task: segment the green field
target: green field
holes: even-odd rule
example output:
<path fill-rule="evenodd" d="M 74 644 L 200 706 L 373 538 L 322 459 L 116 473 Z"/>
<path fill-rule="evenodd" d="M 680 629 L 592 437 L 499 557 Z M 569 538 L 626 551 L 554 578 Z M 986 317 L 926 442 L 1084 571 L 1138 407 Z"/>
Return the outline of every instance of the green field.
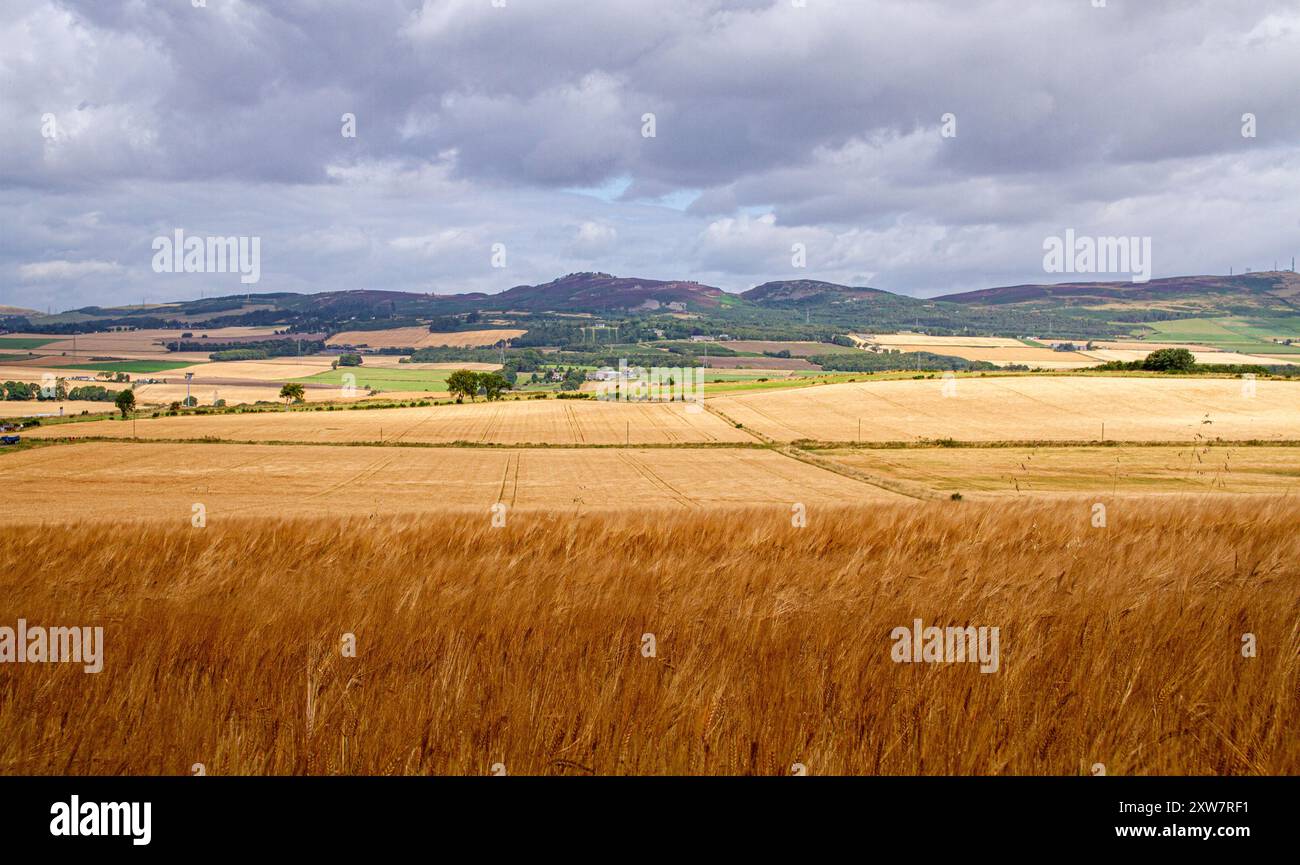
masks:
<path fill-rule="evenodd" d="M 706 395 L 713 395 L 751 391 L 758 391 L 811 386 L 821 384 L 834 384 L 858 381 L 879 380 L 914 377 L 916 373 L 904 372 L 876 373 L 858 372 L 836 372 L 832 373 L 812 372 L 803 372 L 792 374 L 778 374 L 770 376 L 758 375 L 750 379 L 720 379 L 706 383 Z"/>
<path fill-rule="evenodd" d="M 0 349 L 17 350 L 28 350 L 42 347 L 51 343 L 59 341 L 58 339 L 44 338 L 0 337 Z"/>
<path fill-rule="evenodd" d="M 1152 341 L 1191 343 L 1245 353 L 1300 354 L 1300 345 L 1288 346 L 1273 342 L 1272 338 L 1289 338 L 1300 340 L 1300 316 L 1274 319 L 1250 319 L 1230 317 L 1216 318 L 1194 318 L 1145 323 L 1144 326 L 1156 331 Z"/>
<path fill-rule="evenodd" d="M 342 387 L 347 381 L 344 376 L 350 374 L 355 376 L 355 386 L 360 389 L 370 388 L 382 391 L 396 392 L 447 391 L 447 377 L 456 370 L 447 369 L 431 370 L 376 369 L 367 370 L 363 367 L 341 367 L 338 369 L 323 372 L 294 380 L 303 382 L 324 383 Z"/>
<path fill-rule="evenodd" d="M 86 370 L 102 372 L 151 373 L 163 372 L 196 365 L 193 361 L 171 361 L 133 360 L 131 361 L 113 361 L 101 362 L 93 361 L 67 366 L 71 370 Z"/>

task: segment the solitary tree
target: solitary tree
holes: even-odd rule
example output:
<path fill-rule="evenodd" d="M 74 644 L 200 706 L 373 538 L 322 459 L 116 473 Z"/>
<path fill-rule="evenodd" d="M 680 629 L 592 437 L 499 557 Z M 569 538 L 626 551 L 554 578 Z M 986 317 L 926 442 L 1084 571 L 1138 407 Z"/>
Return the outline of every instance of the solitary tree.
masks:
<path fill-rule="evenodd" d="M 1150 353 L 1143 362 L 1143 367 L 1148 370 L 1163 371 L 1176 371 L 1183 372 L 1192 370 L 1195 366 L 1195 358 L 1190 350 L 1182 348 L 1164 348 Z"/>
<path fill-rule="evenodd" d="M 449 392 L 455 396 L 467 396 L 473 401 L 480 387 L 480 374 L 470 370 L 463 369 L 455 371 L 448 376 L 447 383 Z"/>
<path fill-rule="evenodd" d="M 124 389 L 118 393 L 114 401 L 117 408 L 121 413 L 123 419 L 126 419 L 129 413 L 135 409 L 136 400 L 132 389 Z"/>
<path fill-rule="evenodd" d="M 305 389 L 301 383 L 293 382 L 284 384 L 278 396 L 286 401 L 286 406 L 290 402 L 302 402 L 305 398 Z"/>

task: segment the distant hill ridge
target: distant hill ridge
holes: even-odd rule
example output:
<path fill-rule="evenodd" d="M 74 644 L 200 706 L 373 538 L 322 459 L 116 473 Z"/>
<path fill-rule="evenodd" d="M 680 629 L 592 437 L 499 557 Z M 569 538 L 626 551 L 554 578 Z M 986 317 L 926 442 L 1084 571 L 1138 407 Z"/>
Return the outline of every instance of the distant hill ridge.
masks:
<path fill-rule="evenodd" d="M 440 294 L 364 289 L 301 294 L 285 292 L 235 295 L 151 306 L 147 311 L 134 307 L 86 307 L 61 314 L 103 317 L 118 315 L 213 316 L 244 305 L 288 310 L 301 314 L 380 313 L 421 316 L 484 310 L 575 313 L 656 312 L 707 313 L 725 306 L 804 310 L 826 307 L 848 312 L 859 306 L 897 311 L 947 305 L 989 308 L 1018 307 L 1067 310 L 1148 309 L 1189 315 L 1262 313 L 1274 315 L 1300 315 L 1300 275 L 1289 271 L 1271 271 L 1222 276 L 1208 275 L 1161 278 L 1139 285 L 1126 280 L 1001 286 L 920 299 L 868 286 L 850 286 L 814 279 L 770 280 L 738 294 L 692 280 L 667 280 L 617 276 L 601 272 L 575 272 L 539 285 L 519 284 L 499 293 Z M 0 315 L 44 317 L 40 312 L 0 305 Z"/>

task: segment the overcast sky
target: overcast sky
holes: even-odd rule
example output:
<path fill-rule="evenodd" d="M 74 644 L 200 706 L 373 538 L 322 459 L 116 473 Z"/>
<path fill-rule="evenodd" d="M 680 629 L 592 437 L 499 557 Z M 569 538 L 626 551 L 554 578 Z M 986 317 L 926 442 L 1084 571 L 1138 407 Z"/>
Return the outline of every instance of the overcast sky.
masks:
<path fill-rule="evenodd" d="M 1045 0 L 517 0 L 265 0 L 4 0 L 0 2 L 0 304 L 59 309 L 234 293 L 372 288 L 444 293 L 499 290 L 580 270 L 703 282 L 738 291 L 770 279 L 817 278 L 924 296 L 1010 283 L 1071 280 L 1043 272 L 1044 238 L 1064 233 L 1150 236 L 1154 277 L 1289 265 L 1300 244 L 1300 2 L 1277 0 Z M 235 274 L 156 274 L 152 267 L 154 237 L 186 234 L 261 237 L 261 282 L 246 288 Z M 493 244 L 504 244 L 506 267 L 493 268 Z M 806 268 L 791 263 L 796 243 L 806 247 Z M 355 137 L 344 136 L 344 114 L 355 115 Z M 1255 116 L 1255 136 L 1242 135 L 1247 112 Z M 955 135 L 945 137 L 944 114 L 955 117 Z"/>

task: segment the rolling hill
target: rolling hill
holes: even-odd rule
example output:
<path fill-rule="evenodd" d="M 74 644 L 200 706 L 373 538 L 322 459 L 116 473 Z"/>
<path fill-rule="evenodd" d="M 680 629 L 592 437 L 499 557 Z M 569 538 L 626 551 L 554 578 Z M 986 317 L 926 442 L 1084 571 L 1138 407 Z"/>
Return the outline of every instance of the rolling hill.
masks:
<path fill-rule="evenodd" d="M 496 308 L 535 311 L 583 312 L 626 311 L 699 311 L 719 308 L 725 293 L 721 289 L 692 281 L 669 281 L 616 277 L 606 273 L 583 272 L 573 273 L 544 284 L 516 286 L 492 297 L 491 303 Z"/>
<path fill-rule="evenodd" d="M 1300 315 L 1300 275 L 1289 271 L 1270 271 L 1227 276 L 1189 276 L 1154 279 L 1142 285 L 1128 281 L 1017 285 L 991 288 L 942 296 L 935 300 L 966 305 L 997 306 L 1017 305 L 1043 308 L 1132 311 L 1147 310 L 1186 316 L 1239 314 Z"/>
<path fill-rule="evenodd" d="M 1255 341 L 1293 336 L 1300 313 L 1300 275 L 1274 271 L 1227 276 L 1200 275 L 1157 279 L 1145 284 L 1117 281 L 1002 286 L 923 299 L 865 286 L 850 286 L 812 279 L 767 281 L 738 294 L 695 281 L 621 277 L 599 272 L 574 272 L 542 284 L 513 286 L 499 293 L 434 294 L 363 288 L 307 294 L 283 292 L 235 295 L 144 306 L 86 307 L 53 315 L 0 311 L 0 328 L 16 332 L 65 334 L 124 327 L 141 329 L 247 326 L 285 328 L 299 334 L 419 327 L 455 330 L 480 328 L 480 318 L 496 326 L 525 328 L 562 345 L 579 325 L 563 320 L 574 315 L 613 319 L 672 316 L 695 321 L 694 327 L 763 339 L 828 339 L 836 332 L 914 330 L 937 334 L 1052 335 L 1079 339 L 1150 335 L 1160 324 L 1192 319 L 1241 320 Z M 541 320 L 551 315 L 561 320 L 545 333 Z"/>

